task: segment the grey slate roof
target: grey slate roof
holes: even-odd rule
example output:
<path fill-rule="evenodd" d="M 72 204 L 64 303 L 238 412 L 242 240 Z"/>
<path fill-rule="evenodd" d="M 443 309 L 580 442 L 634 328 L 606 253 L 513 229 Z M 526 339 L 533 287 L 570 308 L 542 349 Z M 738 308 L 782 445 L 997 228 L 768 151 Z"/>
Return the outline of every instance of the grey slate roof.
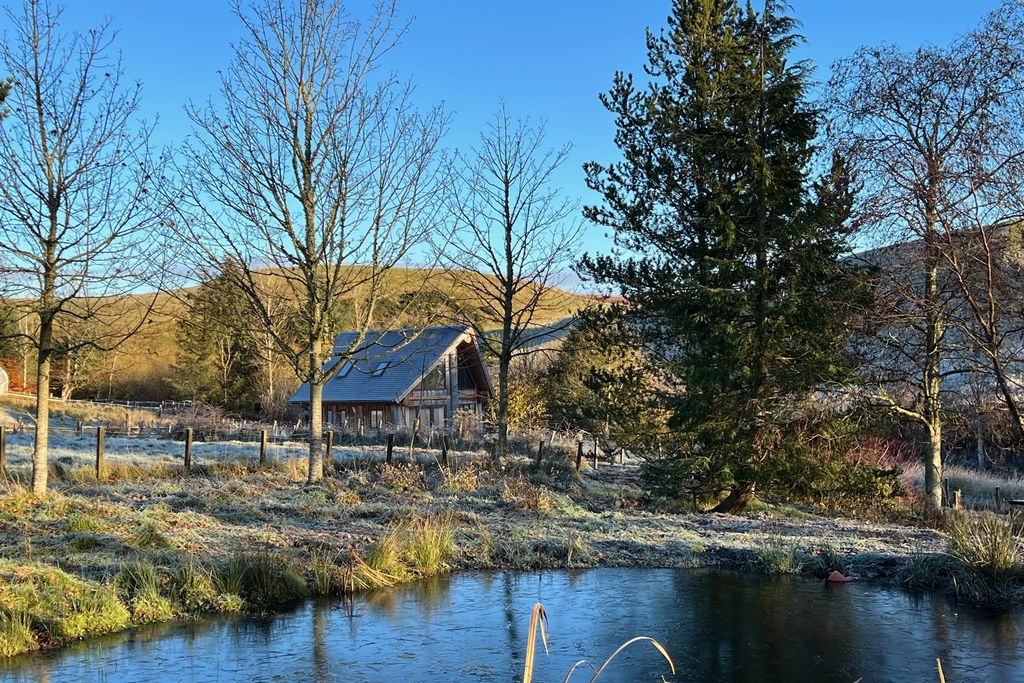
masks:
<path fill-rule="evenodd" d="M 323 394 L 323 402 L 359 402 L 394 403 L 400 400 L 463 334 L 472 334 L 466 327 L 435 327 L 422 330 L 399 330 L 384 332 L 368 332 L 363 347 L 357 351 L 350 370 L 343 377 L 343 370 L 325 383 Z M 346 332 L 339 335 L 334 344 L 334 353 L 347 352 L 357 337 L 357 332 Z M 305 382 L 289 400 L 293 403 L 309 403 L 309 386 Z M 380 376 L 373 376 L 373 371 L 385 361 L 388 365 Z"/>

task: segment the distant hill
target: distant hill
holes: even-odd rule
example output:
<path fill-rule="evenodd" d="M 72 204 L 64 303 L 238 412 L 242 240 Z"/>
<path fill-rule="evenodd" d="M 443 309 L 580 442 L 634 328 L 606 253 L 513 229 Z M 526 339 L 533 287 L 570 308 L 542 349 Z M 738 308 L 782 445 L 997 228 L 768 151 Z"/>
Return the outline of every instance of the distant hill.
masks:
<path fill-rule="evenodd" d="M 135 295 L 126 315 L 147 316 L 139 333 L 118 350 L 97 355 L 89 360 L 93 366 L 88 383 L 76 394 L 85 397 L 150 399 L 168 397 L 170 390 L 166 380 L 173 373 L 178 351 L 177 339 L 178 321 L 184 313 L 188 295 L 197 288 L 190 287 L 153 295 Z M 387 303 L 401 302 L 417 292 L 424 291 L 422 299 L 399 320 L 401 325 L 449 324 L 456 320 L 453 309 L 472 309 L 479 306 L 472 289 L 461 284 L 467 278 L 483 278 L 479 273 L 428 271 L 421 269 L 406 268 L 393 270 L 388 280 L 385 297 Z M 544 327 L 573 316 L 580 310 L 596 303 L 594 296 L 550 288 L 541 296 L 541 304 L 534 323 Z M 358 299 L 361 294 L 356 290 L 345 297 Z M 421 290 L 424 282 L 428 284 L 430 290 Z"/>

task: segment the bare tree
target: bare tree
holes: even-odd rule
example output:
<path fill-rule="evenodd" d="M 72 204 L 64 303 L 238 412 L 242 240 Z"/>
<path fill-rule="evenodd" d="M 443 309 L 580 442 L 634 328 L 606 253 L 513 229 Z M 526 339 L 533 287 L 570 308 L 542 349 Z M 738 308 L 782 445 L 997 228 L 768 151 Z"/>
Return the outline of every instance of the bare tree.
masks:
<path fill-rule="evenodd" d="M 881 355 L 895 360 L 891 368 L 907 388 L 899 396 L 880 385 L 877 394 L 894 412 L 925 427 L 929 444 L 923 456 L 926 495 L 932 508 L 941 505 L 942 435 L 945 384 L 949 378 L 974 371 L 962 352 L 963 336 L 949 332 L 962 318 L 964 298 L 956 267 L 955 251 L 964 232 L 999 221 L 1005 209 L 995 188 L 1020 159 L 1022 86 L 1019 35 L 1021 22 L 1019 2 L 1007 2 L 978 29 L 964 35 L 947 48 L 927 47 L 906 54 L 893 46 L 865 48 L 835 65 L 828 100 L 833 116 L 829 132 L 833 142 L 851 159 L 858 178 L 864 185 L 860 207 L 862 221 L 899 245 L 872 253 L 867 259 L 882 269 L 883 295 L 889 302 L 888 319 L 875 321 L 888 352 Z"/>
<path fill-rule="evenodd" d="M 11 112 L 0 127 L 0 253 L 5 294 L 18 302 L 19 316 L 34 321 L 20 328 L 36 350 L 37 368 L 36 434 L 33 455 L 32 491 L 38 496 L 46 491 L 51 362 L 57 350 L 70 355 L 86 348 L 107 349 L 120 345 L 136 331 L 147 316 L 126 314 L 140 305 L 125 295 L 158 285 L 159 264 L 153 256 L 160 248 L 161 211 L 152 190 L 161 171 L 150 155 L 150 128 L 137 122 L 140 84 L 126 83 L 119 55 L 111 51 L 114 34 L 107 23 L 83 33 L 64 33 L 60 26 L 61 11 L 44 0 L 26 0 L 19 13 L 7 10 L 13 33 L 0 48 L 0 57 L 15 82 L 7 101 Z M 73 327 L 81 333 L 58 346 L 57 331 Z M 143 307 L 151 307 L 156 298 L 143 299 Z"/>
<path fill-rule="evenodd" d="M 441 250 L 443 261 L 459 271 L 458 285 L 473 295 L 463 299 L 472 306 L 459 305 L 461 318 L 473 326 L 483 349 L 497 359 L 498 371 L 497 444 L 494 457 L 498 462 L 508 446 L 509 368 L 515 358 L 531 352 L 538 343 L 552 334 L 552 328 L 536 324 L 566 310 L 569 295 L 561 289 L 579 253 L 582 228 L 577 202 L 561 196 L 552 178 L 568 156 L 571 147 L 546 148 L 543 125 L 512 121 L 503 105 L 492 123 L 481 135 L 480 145 L 455 160 L 449 205 L 455 228 L 451 243 Z"/>
<path fill-rule="evenodd" d="M 238 264 L 234 283 L 244 295 L 256 324 L 308 386 L 311 430 L 308 481 L 322 477 L 322 387 L 350 358 L 365 351 L 378 339 L 370 333 L 379 322 L 374 309 L 394 268 L 414 256 L 434 222 L 438 148 L 447 120 L 439 108 L 420 115 L 410 103 L 410 87 L 379 71 L 382 60 L 404 33 L 391 3 L 378 4 L 365 22 L 346 14 L 341 0 L 263 0 L 250 8 L 234 7 L 245 31 L 229 67 L 223 71 L 219 103 L 186 108 L 196 131 L 185 149 L 187 186 L 178 203 L 184 217 L 180 226 L 193 253 L 205 265 L 229 259 Z M 340 324 L 359 332 L 349 349 L 331 349 Z M 357 314 L 338 320 L 339 301 L 356 298 L 362 302 Z M 292 334 L 284 334 L 278 320 L 283 313 L 293 321 Z"/>

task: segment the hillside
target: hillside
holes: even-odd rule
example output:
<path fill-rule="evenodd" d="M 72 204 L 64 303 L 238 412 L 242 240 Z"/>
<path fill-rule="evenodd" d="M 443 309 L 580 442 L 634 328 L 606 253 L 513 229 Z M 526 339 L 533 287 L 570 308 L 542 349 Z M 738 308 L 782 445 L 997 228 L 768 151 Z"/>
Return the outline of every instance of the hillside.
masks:
<path fill-rule="evenodd" d="M 93 353 L 80 360 L 82 377 L 77 380 L 76 397 L 160 399 L 168 397 L 169 387 L 166 380 L 173 374 L 178 351 L 178 321 L 184 316 L 189 296 L 197 287 L 185 287 L 163 293 L 132 296 L 125 315 L 135 319 L 145 315 L 146 319 L 137 335 L 115 351 Z M 467 285 L 467 278 L 484 278 L 481 274 L 404 268 L 393 271 L 387 283 L 382 308 L 385 316 L 401 325 L 449 324 L 456 319 L 456 309 L 472 310 L 480 307 L 478 288 Z M 567 317 L 594 303 L 590 295 L 549 288 L 542 295 L 535 324 L 542 326 Z M 344 297 L 357 303 L 363 293 L 356 289 Z M 15 385 L 21 385 L 20 372 L 14 369 Z M 414 305 L 406 304 L 418 292 Z"/>

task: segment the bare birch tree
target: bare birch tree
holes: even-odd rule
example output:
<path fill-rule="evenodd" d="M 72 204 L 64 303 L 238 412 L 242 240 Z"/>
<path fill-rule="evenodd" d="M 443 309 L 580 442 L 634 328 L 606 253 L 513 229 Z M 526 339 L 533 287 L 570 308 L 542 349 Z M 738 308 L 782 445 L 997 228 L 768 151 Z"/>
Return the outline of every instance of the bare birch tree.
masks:
<path fill-rule="evenodd" d="M 438 149 L 447 121 L 440 108 L 419 114 L 410 102 L 411 89 L 381 70 L 381 63 L 406 30 L 397 21 L 394 3 L 377 4 L 366 21 L 347 14 L 341 0 L 262 0 L 251 7 L 234 7 L 245 29 L 231 64 L 223 71 L 219 100 L 201 108 L 187 107 L 195 132 L 186 147 L 183 174 L 188 184 L 177 202 L 183 216 L 179 227 L 198 261 L 208 265 L 228 259 L 238 264 L 234 283 L 243 294 L 256 324 L 309 387 L 310 427 L 308 481 L 322 478 L 322 394 L 325 383 L 351 358 L 377 341 L 369 334 L 378 323 L 374 310 L 392 270 L 413 256 L 434 223 Z M 343 325 L 358 332 L 350 349 L 331 349 L 339 323 L 335 316 L 340 300 L 356 297 L 363 303 Z M 284 335 L 278 321 L 283 312 L 293 319 L 292 334 Z"/>
<path fill-rule="evenodd" d="M 5 295 L 18 302 L 18 316 L 33 321 L 19 328 L 36 350 L 36 431 L 32 462 L 32 491 L 39 496 L 46 491 L 51 364 L 57 351 L 70 355 L 86 348 L 109 349 L 120 345 L 140 327 L 147 317 L 127 295 L 158 287 L 161 212 L 153 191 L 160 174 L 159 161 L 153 162 L 150 150 L 150 128 L 138 122 L 140 84 L 126 82 L 119 55 L 111 49 L 115 34 L 106 23 L 84 33 L 66 32 L 60 27 L 61 11 L 45 0 L 26 0 L 19 11 L 7 10 L 11 33 L 0 48 L 0 60 L 15 82 L 6 102 L 11 111 L 0 127 L 0 257 Z M 58 330 L 74 327 L 80 333 L 59 343 Z M 142 298 L 142 307 L 151 307 L 156 298 Z"/>
<path fill-rule="evenodd" d="M 1019 34 L 1021 23 L 1019 2 L 1007 2 L 978 29 L 964 35 L 947 48 L 926 47 L 907 53 L 890 46 L 864 48 L 835 66 L 828 101 L 834 116 L 829 132 L 833 142 L 851 159 L 858 178 L 864 185 L 860 207 L 862 221 L 899 246 L 873 253 L 868 258 L 883 271 L 883 297 L 890 301 L 887 319 L 875 321 L 894 366 L 890 369 L 911 389 L 898 396 L 880 384 L 877 394 L 896 414 L 922 425 L 928 435 L 928 447 L 923 455 L 926 495 L 932 508 L 941 506 L 942 440 L 945 383 L 951 377 L 974 371 L 962 350 L 963 336 L 949 333 L 963 318 L 963 281 L 957 279 L 956 251 L 965 232 L 1000 221 L 1004 209 L 994 188 L 1009 169 L 1019 165 L 1022 89 Z"/>
<path fill-rule="evenodd" d="M 564 312 L 568 297 L 562 288 L 578 256 L 582 231 L 577 202 L 562 196 L 553 183 L 554 174 L 567 158 L 571 147 L 546 148 L 543 125 L 512 121 L 503 105 L 488 128 L 482 133 L 479 146 L 456 159 L 448 209 L 455 224 L 451 243 L 441 250 L 443 261 L 459 272 L 458 285 L 472 294 L 464 299 L 472 304 L 471 309 L 455 301 L 463 321 L 473 326 L 483 349 L 495 358 L 498 366 L 497 441 L 494 458 L 500 462 L 508 440 L 509 370 L 514 359 L 531 351 L 532 347 L 552 333 L 552 328 L 536 325 L 555 312 Z"/>

